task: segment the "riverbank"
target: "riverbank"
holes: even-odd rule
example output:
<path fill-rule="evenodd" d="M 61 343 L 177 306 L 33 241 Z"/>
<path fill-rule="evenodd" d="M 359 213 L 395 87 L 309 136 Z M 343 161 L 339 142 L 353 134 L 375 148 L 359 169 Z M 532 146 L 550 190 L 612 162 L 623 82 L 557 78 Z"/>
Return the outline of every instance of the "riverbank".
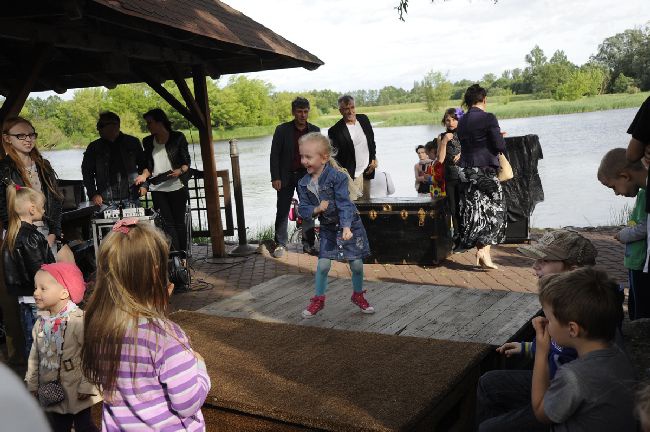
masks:
<path fill-rule="evenodd" d="M 496 115 L 501 120 L 508 119 L 590 112 L 639 107 L 646 98 L 650 95 L 650 91 L 633 94 L 608 94 L 582 98 L 575 101 L 558 101 L 551 99 L 534 99 L 532 95 L 513 95 L 507 98 L 497 96 L 488 98 L 488 110 Z M 358 106 L 357 111 L 368 115 L 374 127 L 414 126 L 419 125 L 439 125 L 444 111 L 447 107 L 457 107 L 461 105 L 461 100 L 449 100 L 438 110 L 431 113 L 427 111 L 425 103 L 417 103 L 377 106 Z M 222 141 L 236 138 L 241 139 L 262 137 L 272 135 L 277 125 L 253 126 L 236 128 L 231 130 L 213 129 L 213 141 Z M 57 138 L 55 142 L 60 143 L 53 147 L 48 147 L 49 137 L 53 132 L 46 128 L 38 131 L 43 136 L 41 147 L 46 150 L 84 149 L 89 142 L 95 140 L 96 136 L 84 138 L 78 136 L 71 139 Z M 313 112 L 310 118 L 311 122 L 322 128 L 329 128 L 341 118 L 339 112 L 334 110 L 326 115 L 317 116 Z M 198 143 L 199 139 L 198 130 L 193 129 L 181 129 L 190 143 Z M 142 132 L 133 134 L 142 139 L 148 133 Z"/>
<path fill-rule="evenodd" d="M 633 94 L 608 94 L 582 98 L 575 101 L 558 101 L 551 99 L 533 99 L 531 95 L 513 95 L 508 102 L 500 97 L 488 98 L 488 110 L 496 115 L 500 119 L 524 118 L 540 116 L 569 114 L 639 107 L 650 94 L 650 91 Z M 368 107 L 360 106 L 356 108 L 358 112 L 367 114 L 375 127 L 385 127 L 439 124 L 445 108 L 460 106 L 461 100 L 449 100 L 443 108 L 431 113 L 427 111 L 425 103 L 417 103 Z M 267 126 L 244 127 L 226 131 L 217 129 L 213 129 L 213 137 L 215 141 L 237 138 L 252 138 L 273 135 L 276 125 Z M 333 112 L 309 120 L 321 128 L 328 128 L 341 118 L 338 112 Z M 190 131 L 186 130 L 182 132 L 189 138 Z M 195 141 L 198 140 L 198 134 L 194 131 Z"/>

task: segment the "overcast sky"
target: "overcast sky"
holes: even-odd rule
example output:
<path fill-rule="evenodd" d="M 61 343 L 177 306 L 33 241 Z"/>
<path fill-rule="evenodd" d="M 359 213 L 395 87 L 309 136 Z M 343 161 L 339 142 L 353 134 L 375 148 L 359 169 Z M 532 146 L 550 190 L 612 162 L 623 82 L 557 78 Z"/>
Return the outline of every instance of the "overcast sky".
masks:
<path fill-rule="evenodd" d="M 525 67 L 524 57 L 535 45 L 539 45 L 549 58 L 558 49 L 564 50 L 570 61 L 580 65 L 587 61 L 605 38 L 631 28 L 645 25 L 650 19 L 650 0 L 500 0 L 495 4 L 490 0 L 435 0 L 411 0 L 405 23 L 399 21 L 395 8 L 398 0 L 225 0 L 226 3 L 320 58 L 325 64 L 315 71 L 295 69 L 248 74 L 272 82 L 277 90 L 297 91 L 327 88 L 338 91 L 379 88 L 390 85 L 411 89 L 414 80 L 420 80 L 430 70 L 443 71 L 453 82 L 464 78 L 478 80 L 486 73 L 501 74 L 503 70 Z"/>

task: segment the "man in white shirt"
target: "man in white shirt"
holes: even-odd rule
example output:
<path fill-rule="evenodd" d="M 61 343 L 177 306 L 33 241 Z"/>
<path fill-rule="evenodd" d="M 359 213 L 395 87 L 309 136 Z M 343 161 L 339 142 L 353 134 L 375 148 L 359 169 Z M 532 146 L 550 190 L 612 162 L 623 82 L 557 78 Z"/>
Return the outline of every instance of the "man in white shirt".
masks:
<path fill-rule="evenodd" d="M 363 191 L 363 198 L 368 198 L 370 189 L 370 181 L 374 176 L 377 165 L 376 154 L 376 147 L 373 129 L 367 116 L 363 114 L 356 114 L 354 98 L 348 94 L 338 98 L 339 108 L 342 118 L 328 130 L 328 135 L 336 152 L 335 158 L 340 165 L 346 169 L 355 182 L 358 189 Z"/>

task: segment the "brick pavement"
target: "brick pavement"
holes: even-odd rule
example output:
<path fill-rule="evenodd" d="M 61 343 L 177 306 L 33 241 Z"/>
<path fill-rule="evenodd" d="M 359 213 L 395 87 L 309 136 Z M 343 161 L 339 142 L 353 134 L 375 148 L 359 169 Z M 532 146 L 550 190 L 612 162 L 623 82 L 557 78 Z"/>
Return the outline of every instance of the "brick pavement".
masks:
<path fill-rule="evenodd" d="M 301 273 L 314 274 L 317 258 L 302 253 L 299 245 L 291 245 L 287 254 L 281 259 L 273 258 L 265 247 L 260 248 L 261 253 L 246 257 L 210 258 L 210 245 L 194 245 L 191 263 L 193 270 L 192 290 L 186 293 L 175 294 L 172 298 L 172 304 L 175 309 L 195 310 L 213 302 L 235 295 L 251 287 L 280 275 Z M 414 265 L 397 265 L 365 264 L 364 269 L 364 280 L 451 286 L 484 289 L 536 292 L 536 279 L 531 268 L 532 261 L 518 253 L 515 245 L 501 245 L 492 248 L 493 261 L 499 266 L 498 270 L 484 270 L 476 267 L 474 250 L 453 255 L 439 265 L 432 267 L 422 267 Z M 616 228 L 583 229 L 583 234 L 592 241 L 598 250 L 597 264 L 603 268 L 622 284 L 627 285 L 627 272 L 623 265 L 624 247 L 612 238 Z M 351 278 L 348 264 L 333 262 L 330 277 Z"/>

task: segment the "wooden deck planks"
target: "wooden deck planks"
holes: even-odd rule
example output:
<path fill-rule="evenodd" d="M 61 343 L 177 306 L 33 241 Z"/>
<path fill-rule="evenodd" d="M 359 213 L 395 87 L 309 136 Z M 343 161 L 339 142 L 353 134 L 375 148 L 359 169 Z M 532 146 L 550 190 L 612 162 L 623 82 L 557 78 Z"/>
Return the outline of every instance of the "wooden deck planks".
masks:
<path fill-rule="evenodd" d="M 509 340 L 523 328 L 540 308 L 536 294 L 424 285 L 403 284 L 391 282 L 365 282 L 366 296 L 376 310 L 376 314 L 363 314 L 350 300 L 352 290 L 350 279 L 330 278 L 324 310 L 311 319 L 303 319 L 300 314 L 313 295 L 313 276 L 303 275 L 283 275 L 253 287 L 247 292 L 206 306 L 198 312 L 228 317 L 250 318 L 258 320 L 348 330 L 452 340 L 478 342 L 499 345 Z"/>

